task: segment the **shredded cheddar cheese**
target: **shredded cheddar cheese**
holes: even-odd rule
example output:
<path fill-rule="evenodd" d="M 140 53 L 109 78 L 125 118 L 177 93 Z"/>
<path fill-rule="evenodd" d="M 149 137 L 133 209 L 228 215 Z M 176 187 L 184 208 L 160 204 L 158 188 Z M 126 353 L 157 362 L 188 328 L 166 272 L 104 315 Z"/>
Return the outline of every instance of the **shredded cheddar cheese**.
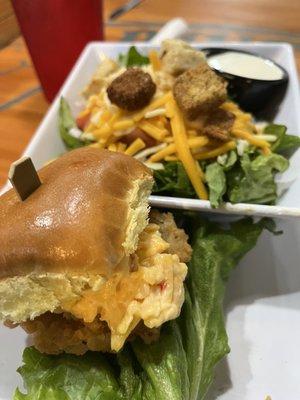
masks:
<path fill-rule="evenodd" d="M 166 161 L 178 161 L 178 157 L 176 156 L 167 156 L 163 159 Z"/>
<path fill-rule="evenodd" d="M 236 145 L 235 141 L 231 141 L 217 148 L 212 150 L 199 153 L 195 154 L 194 157 L 198 160 L 203 160 L 217 157 L 218 156 L 236 148 Z"/>
<path fill-rule="evenodd" d="M 79 113 L 77 117 L 78 119 L 83 118 L 89 115 L 90 115 L 90 110 L 87 108 L 85 109 L 80 112 Z"/>
<path fill-rule="evenodd" d="M 105 147 L 106 141 L 100 140 L 94 143 L 92 143 L 88 146 L 95 148 L 97 148 L 104 149 Z"/>
<path fill-rule="evenodd" d="M 124 120 L 116 122 L 113 125 L 113 129 L 116 130 L 125 130 L 134 126 L 134 121 L 130 119 L 126 120 Z"/>
<path fill-rule="evenodd" d="M 264 148 L 268 148 L 270 147 L 270 143 L 269 143 L 265 140 L 257 138 L 252 134 L 242 130 L 238 129 L 233 129 L 232 131 L 232 135 L 236 136 L 235 137 L 247 140 L 247 141 L 257 147 Z"/>
<path fill-rule="evenodd" d="M 204 175 L 200 167 L 201 166 L 197 167 L 197 161 L 193 157 L 188 144 L 186 131 L 182 115 L 177 106 L 173 98 L 167 103 L 168 111 L 170 117 L 171 127 L 177 154 L 184 167 L 195 190 L 200 199 L 208 200 L 208 194 L 203 182 Z"/>
<path fill-rule="evenodd" d="M 117 151 L 120 152 L 125 152 L 126 148 L 126 144 L 125 144 L 121 142 L 120 142 L 118 143 L 117 144 Z"/>
<path fill-rule="evenodd" d="M 161 160 L 168 156 L 169 156 L 176 152 L 176 148 L 175 144 L 170 144 L 170 145 L 150 157 L 149 161 L 152 162 L 156 162 Z M 196 137 L 188 139 L 187 140 L 188 144 L 191 149 L 194 148 L 198 148 L 206 145 L 209 141 L 209 139 L 205 137 Z"/>
<path fill-rule="evenodd" d="M 160 141 L 166 136 L 167 132 L 165 129 L 158 128 L 158 127 L 154 125 L 149 122 L 145 121 L 144 121 L 139 124 L 139 127 L 144 131 L 150 136 L 159 141 Z"/>
<path fill-rule="evenodd" d="M 110 126 L 113 126 L 119 118 L 123 115 L 123 111 L 120 109 L 118 109 L 112 116 L 109 120 L 108 122 Z"/>
<path fill-rule="evenodd" d="M 263 147 L 262 150 L 263 154 L 266 155 L 267 155 L 271 154 L 271 149 L 268 147 Z"/>
<path fill-rule="evenodd" d="M 91 122 L 85 127 L 84 132 L 89 133 L 94 133 L 94 131 L 96 128 L 96 126 Z"/>
<path fill-rule="evenodd" d="M 138 138 L 132 143 L 131 143 L 129 147 L 125 150 L 125 154 L 132 156 L 138 152 L 139 151 L 146 147 L 145 143 L 142 139 Z"/>
<path fill-rule="evenodd" d="M 96 128 L 93 132 L 94 137 L 97 138 L 108 138 L 112 131 L 112 127 L 111 127 L 106 123 L 107 124 L 103 124 L 101 128 L 97 129 Z"/>
<path fill-rule="evenodd" d="M 245 140 L 256 147 L 260 148 L 265 155 L 272 153 L 270 149 L 270 144 L 265 140 L 261 138 L 256 137 L 256 128 L 252 122 L 252 118 L 251 114 L 243 112 L 239 109 L 238 105 L 232 102 L 225 102 L 221 107 L 225 110 L 232 112 L 236 117 L 233 128 L 231 133 L 234 137 Z"/>
<path fill-rule="evenodd" d="M 117 147 L 115 143 L 111 143 L 110 145 L 109 143 L 108 150 L 116 152 L 117 151 Z"/>
<path fill-rule="evenodd" d="M 149 59 L 152 66 L 153 71 L 157 71 L 161 69 L 161 62 L 158 56 L 158 54 L 156 50 L 150 50 L 148 54 Z"/>
<path fill-rule="evenodd" d="M 101 118 L 101 122 L 104 123 L 102 122 L 107 122 L 111 119 L 112 115 L 110 111 L 109 110 L 105 110 L 102 115 Z"/>
<path fill-rule="evenodd" d="M 172 95 L 171 92 L 167 92 L 167 93 L 160 97 L 152 101 L 152 103 L 139 112 L 138 112 L 133 116 L 133 120 L 136 122 L 140 121 L 144 116 L 147 112 L 160 108 L 165 105 Z"/>

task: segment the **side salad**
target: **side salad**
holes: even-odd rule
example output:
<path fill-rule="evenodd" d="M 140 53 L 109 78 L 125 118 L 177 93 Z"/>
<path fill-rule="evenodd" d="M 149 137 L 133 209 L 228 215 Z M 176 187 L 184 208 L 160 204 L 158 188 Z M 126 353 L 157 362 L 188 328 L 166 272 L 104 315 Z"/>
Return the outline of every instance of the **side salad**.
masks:
<path fill-rule="evenodd" d="M 300 137 L 287 134 L 287 128 L 282 125 L 263 123 L 256 123 L 252 115 L 242 111 L 239 106 L 228 98 L 226 82 L 212 71 L 206 62 L 204 54 L 179 40 L 167 40 L 162 45 L 159 53 L 153 50 L 146 56 L 139 53 L 135 47 L 131 47 L 127 54 L 120 54 L 116 61 L 103 56 L 102 61 L 90 82 L 83 90 L 85 104 L 81 112 L 74 118 L 65 99 L 61 99 L 59 113 L 59 124 L 60 134 L 67 148 L 72 149 L 83 146 L 90 146 L 123 152 L 140 160 L 153 170 L 155 179 L 153 194 L 208 199 L 213 207 L 217 207 L 226 201 L 236 203 L 275 204 L 279 195 L 275 177 L 277 173 L 283 173 L 289 166 L 288 156 L 300 145 Z"/>
<path fill-rule="evenodd" d="M 231 272 L 247 252 L 254 247 L 263 229 L 267 229 L 274 232 L 274 224 L 269 219 L 263 219 L 257 223 L 248 218 L 234 223 L 227 229 L 208 221 L 185 216 L 184 223 L 189 232 L 194 253 L 189 264 L 185 290 L 185 301 L 180 317 L 176 320 L 167 323 L 163 326 L 159 340 L 149 345 L 139 340 L 128 343 L 119 354 L 86 353 L 82 356 L 64 354 L 53 356 L 42 354 L 32 347 L 25 349 L 23 356 L 23 364 L 18 370 L 23 379 L 26 390 L 16 389 L 14 400 L 72 400 L 80 399 L 93 400 L 137 400 L 141 399 L 172 400 L 192 400 L 203 399 L 213 379 L 215 364 L 230 351 L 226 332 L 222 308 L 225 286 Z"/>

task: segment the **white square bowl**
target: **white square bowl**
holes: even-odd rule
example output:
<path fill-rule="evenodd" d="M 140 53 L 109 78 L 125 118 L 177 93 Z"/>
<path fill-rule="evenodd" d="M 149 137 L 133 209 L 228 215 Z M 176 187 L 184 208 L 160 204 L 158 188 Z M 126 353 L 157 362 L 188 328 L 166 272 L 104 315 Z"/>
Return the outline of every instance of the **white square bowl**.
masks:
<path fill-rule="evenodd" d="M 58 112 L 60 96 L 64 96 L 69 103 L 75 115 L 82 107 L 82 100 L 80 93 L 85 85 L 87 84 L 100 61 L 98 53 L 102 52 L 114 59 L 121 52 L 125 52 L 132 43 L 95 43 L 90 44 L 86 47 L 45 117 L 24 153 L 30 156 L 38 169 L 46 162 L 66 151 L 58 133 Z M 292 183 L 288 190 L 280 197 L 277 206 L 246 204 L 235 204 L 227 203 L 217 209 L 211 209 L 209 201 L 161 196 L 151 196 L 151 205 L 156 206 L 163 206 L 171 208 L 184 208 L 213 213 L 281 217 L 300 217 L 300 150 L 294 153 L 290 160 L 290 167 L 284 174 L 284 179 Z M 289 133 L 300 135 L 300 106 L 299 85 L 292 47 L 285 43 L 226 43 L 210 42 L 208 43 L 194 44 L 197 48 L 206 47 L 229 47 L 254 52 L 272 59 L 285 68 L 289 74 L 290 80 L 287 92 L 274 122 L 286 125 Z M 143 42 L 134 44 L 142 51 L 146 51 L 154 46 Z"/>
<path fill-rule="evenodd" d="M 300 226 L 297 220 L 285 220 L 280 226 L 285 232 L 283 236 L 274 236 L 263 234 L 257 246 L 245 258 L 232 275 L 228 287 L 225 307 L 226 325 L 232 353 L 218 366 L 215 382 L 207 400 L 264 400 L 268 394 L 275 400 L 287 399 L 292 400 L 300 400 L 299 362 L 300 358 L 300 270 L 299 266 Z M 285 67 L 290 74 L 290 87 L 277 119 L 277 121 L 288 125 L 290 132 L 300 132 L 300 127 L 297 107 L 299 103 L 298 84 L 291 46 L 284 44 L 252 43 L 245 44 L 203 43 L 202 47 L 222 46 L 246 49 L 272 58 Z M 0 400 L 10 400 L 15 388 L 21 381 L 16 372 L 17 367 L 21 365 L 21 355 L 26 343 L 26 334 L 19 328 L 13 330 L 0 326 Z M 87 47 L 63 88 L 62 93 L 71 104 L 73 112 L 78 111 L 77 100 L 82 87 L 89 79 L 98 63 L 98 52 L 103 51 L 109 55 L 114 56 L 121 51 L 126 51 L 127 44 L 94 43 Z M 31 156 L 38 167 L 48 160 L 64 151 L 64 148 L 58 134 L 57 125 L 58 99 L 52 106 L 25 153 Z M 297 207 L 297 193 L 299 193 L 300 181 L 298 180 L 282 200 L 279 207 L 268 206 L 268 215 L 278 215 L 271 210 L 283 207 L 290 209 Z M 253 206 L 251 213 L 258 215 L 257 206 Z M 147 49 L 148 45 L 141 43 L 138 48 Z M 293 162 L 299 162 L 299 155 L 295 154 Z M 243 214 L 239 209 L 234 213 Z"/>

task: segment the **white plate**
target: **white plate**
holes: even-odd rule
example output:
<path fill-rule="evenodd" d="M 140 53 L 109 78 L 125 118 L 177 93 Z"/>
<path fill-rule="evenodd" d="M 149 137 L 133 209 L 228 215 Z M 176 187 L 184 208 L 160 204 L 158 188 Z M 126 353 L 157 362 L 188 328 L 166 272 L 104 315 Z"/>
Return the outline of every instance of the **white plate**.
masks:
<path fill-rule="evenodd" d="M 263 234 L 256 248 L 250 252 L 233 273 L 228 285 L 225 306 L 226 325 L 231 349 L 229 356 L 218 365 L 216 376 L 214 383 L 207 400 L 264 400 L 268 394 L 274 400 L 300 400 L 299 362 L 300 358 L 300 273 L 299 258 L 300 238 L 300 227 L 290 221 L 286 221 L 279 227 L 285 230 L 284 235 L 273 237 L 268 233 Z M 0 400 L 10 400 L 14 389 L 20 382 L 16 369 L 21 363 L 21 355 L 26 343 L 26 334 L 20 329 L 10 330 L 4 327 L 0 327 Z"/>
<path fill-rule="evenodd" d="M 234 273 L 227 288 L 226 311 L 226 322 L 231 351 L 228 357 L 218 366 L 216 378 L 208 400 L 264 400 L 268 394 L 275 400 L 300 400 L 299 362 L 300 358 L 300 268 L 299 264 L 300 226 L 296 221 L 284 221 L 280 227 L 285 231 L 284 236 L 273 237 L 269 234 L 264 234 L 256 248 L 248 255 Z M 299 101 L 297 81 L 294 63 L 290 46 L 285 44 L 251 43 L 247 44 L 233 44 L 232 47 L 253 51 L 272 58 L 289 70 L 291 83 L 287 97 L 278 117 L 278 121 L 288 124 L 291 132 L 300 132 L 299 116 L 296 107 Z M 0 326 L 0 400 L 9 400 L 14 389 L 20 381 L 16 369 L 21 363 L 21 355 L 26 343 L 26 336 L 20 329 L 12 330 Z M 112 56 L 121 51 L 125 51 L 126 44 L 91 44 L 84 52 L 63 89 L 63 93 L 71 103 L 74 112 L 79 108 L 75 104 L 83 84 L 88 81 L 98 62 L 97 51 L 102 50 Z M 58 105 L 56 100 L 26 151 L 32 157 L 37 166 L 41 166 L 47 160 L 63 151 L 63 146 L 57 134 L 57 113 Z M 300 181 L 298 180 L 282 200 L 281 207 L 297 207 L 297 193 L 300 193 Z M 203 46 L 230 46 L 224 43 L 204 43 Z M 296 165 L 300 154 L 294 156 Z M 271 206 L 269 214 L 274 214 Z M 147 47 L 144 43 L 141 48 Z"/>
<path fill-rule="evenodd" d="M 125 52 L 132 43 L 105 43 L 92 43 L 86 47 L 63 87 L 32 139 L 24 154 L 31 156 L 36 166 L 40 167 L 47 161 L 66 151 L 58 134 L 57 122 L 59 102 L 59 95 L 65 96 L 75 115 L 82 107 L 82 100 L 80 93 L 85 85 L 89 81 L 99 62 L 99 53 L 103 52 L 114 59 L 120 52 Z M 299 202 L 300 192 L 300 150 L 295 152 L 290 161 L 290 167 L 284 174 L 284 180 L 292 182 L 290 187 L 279 200 L 277 206 L 270 206 L 247 204 L 234 204 L 227 203 L 217 210 L 211 208 L 208 201 L 160 196 L 151 196 L 151 203 L 155 206 L 163 206 L 171 208 L 187 208 L 205 212 L 227 214 L 291 217 L 300 217 L 300 206 Z M 288 71 L 290 79 L 289 86 L 284 100 L 274 121 L 286 125 L 290 133 L 300 135 L 300 102 L 298 80 L 292 47 L 285 43 L 223 43 L 211 42 L 194 45 L 198 47 L 230 47 L 255 52 L 272 59 L 282 66 Z M 154 45 L 145 43 L 136 43 L 140 50 L 146 51 Z"/>

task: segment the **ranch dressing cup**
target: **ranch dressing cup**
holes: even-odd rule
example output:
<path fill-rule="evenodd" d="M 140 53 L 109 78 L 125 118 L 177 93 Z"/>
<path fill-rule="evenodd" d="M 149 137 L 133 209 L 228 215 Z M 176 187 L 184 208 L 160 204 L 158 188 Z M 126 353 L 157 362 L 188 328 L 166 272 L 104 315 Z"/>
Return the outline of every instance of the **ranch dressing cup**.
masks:
<path fill-rule="evenodd" d="M 287 89 L 288 81 L 288 74 L 282 67 L 273 61 L 253 53 L 231 49 L 220 49 L 211 48 L 203 50 L 207 57 L 207 61 L 211 68 L 224 77 L 228 82 L 228 91 L 229 95 L 234 101 L 238 102 L 241 108 L 254 114 L 259 117 L 267 118 L 271 118 L 275 115 Z"/>

